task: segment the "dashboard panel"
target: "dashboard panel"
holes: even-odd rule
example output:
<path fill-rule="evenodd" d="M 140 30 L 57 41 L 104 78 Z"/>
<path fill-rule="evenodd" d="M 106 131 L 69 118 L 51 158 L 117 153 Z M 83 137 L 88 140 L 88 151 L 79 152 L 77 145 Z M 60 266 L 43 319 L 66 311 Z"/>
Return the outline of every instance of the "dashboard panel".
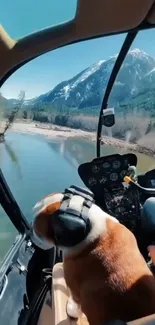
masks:
<path fill-rule="evenodd" d="M 136 166 L 137 164 L 137 158 L 135 154 L 129 153 L 130 154 L 119 155 L 121 154 L 116 154 L 104 157 L 94 159 L 92 162 L 85 163 L 79 166 L 78 171 L 79 175 L 86 186 L 95 193 L 106 187 L 112 187 L 123 182 L 124 176 L 128 175 L 128 170 L 129 166 Z"/>
<path fill-rule="evenodd" d="M 104 192 L 103 196 L 105 204 L 106 210 L 109 214 L 117 218 L 117 219 L 134 233 L 136 232 L 137 224 L 137 222 L 139 218 L 139 195 L 138 190 L 134 190 L 134 192 L 132 188 L 125 188 L 121 185 L 120 187 L 108 190 L 104 188 Z"/>
<path fill-rule="evenodd" d="M 138 184 L 145 188 L 155 188 L 155 168 L 143 174 L 136 175 L 136 171 L 137 161 L 136 155 L 131 153 L 123 155 L 116 154 L 95 159 L 90 162 L 80 165 L 78 169 L 79 174 L 84 184 L 94 193 L 95 203 L 105 211 L 116 218 L 125 226 L 133 232 L 137 240 L 138 245 L 141 252 L 146 259 L 148 258 L 148 253 L 146 248 L 151 242 L 151 237 L 141 231 L 141 213 L 142 207 L 147 198 L 150 197 L 150 194 L 144 193 L 137 187 L 134 188 L 128 184 L 124 183 L 124 176 L 128 175 L 139 183 Z"/>
<path fill-rule="evenodd" d="M 130 175 L 129 167 L 132 166 L 136 167 L 137 163 L 137 158 L 135 154 L 130 153 L 125 155 L 116 154 L 95 159 L 93 161 L 80 165 L 78 169 L 79 175 L 86 186 L 94 193 L 96 202 L 102 209 L 118 219 L 122 223 L 134 233 L 136 233 L 137 226 L 139 217 L 139 195 L 137 190 L 134 190 L 124 184 L 124 176 Z"/>

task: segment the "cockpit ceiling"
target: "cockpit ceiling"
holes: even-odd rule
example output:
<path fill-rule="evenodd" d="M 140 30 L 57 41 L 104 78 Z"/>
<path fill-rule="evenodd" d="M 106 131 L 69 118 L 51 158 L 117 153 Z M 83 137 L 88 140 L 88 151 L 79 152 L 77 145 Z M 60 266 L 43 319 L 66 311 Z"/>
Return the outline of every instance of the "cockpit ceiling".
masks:
<path fill-rule="evenodd" d="M 64 24 L 37 32 L 17 41 L 10 38 L 2 27 L 0 29 L 0 55 L 1 59 L 0 70 L 0 79 L 11 69 L 15 66 L 20 64 L 20 63 L 51 50 L 76 41 L 87 39 L 97 36 L 105 35 L 123 32 L 136 28 L 145 20 L 148 24 L 155 24 L 155 0 L 96 0 L 98 1 L 90 0 L 78 0 L 76 14 L 74 20 Z"/>
<path fill-rule="evenodd" d="M 120 32 L 137 27 L 144 19 L 148 14 L 155 0 L 100 0 L 96 1 L 84 0 L 79 0 L 77 10 L 75 21 L 79 31 L 82 30 L 85 34 L 89 35 L 90 33 L 101 34 L 107 34 L 111 33 Z"/>

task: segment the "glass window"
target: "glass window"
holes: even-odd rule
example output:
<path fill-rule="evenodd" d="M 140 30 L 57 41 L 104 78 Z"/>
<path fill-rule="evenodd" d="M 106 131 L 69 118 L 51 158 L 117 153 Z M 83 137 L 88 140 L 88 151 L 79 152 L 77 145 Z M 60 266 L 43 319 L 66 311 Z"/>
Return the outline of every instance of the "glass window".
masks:
<path fill-rule="evenodd" d="M 95 39 L 78 43 L 64 47 L 43 55 L 35 59 L 24 66 L 17 71 L 6 81 L 1 90 L 1 112 L 2 116 L 0 125 L 2 129 L 15 109 L 20 106 L 19 112 L 15 117 L 14 123 L 7 130 L 4 142 L 0 144 L 0 165 L 13 194 L 26 217 L 30 220 L 32 219 L 32 208 L 37 201 L 47 194 L 57 191 L 63 191 L 65 187 L 74 184 L 84 186 L 78 175 L 77 168 L 80 163 L 92 159 L 96 155 L 95 142 L 91 140 L 96 138 L 96 133 L 99 110 L 102 100 L 104 91 L 113 66 L 114 56 L 119 52 L 126 35 L 119 35 L 119 36 Z M 25 91 L 25 97 L 23 101 L 21 99 L 22 90 Z M 110 64 L 108 60 L 112 56 Z"/>
<path fill-rule="evenodd" d="M 131 151 L 135 152 L 138 158 L 138 172 L 144 172 L 147 170 L 155 168 L 155 157 L 154 159 L 155 151 L 155 87 L 154 83 L 155 79 L 155 53 L 154 40 L 155 30 L 141 31 L 134 41 L 126 57 L 117 77 L 109 99 L 109 107 L 114 107 L 116 120 L 115 126 L 109 129 L 103 127 L 102 134 L 105 144 L 108 143 L 112 145 L 102 145 L 102 154 L 117 152 L 123 153 Z"/>
<path fill-rule="evenodd" d="M 15 117 L 11 127 L 9 127 L 5 135 L 5 141 L 0 144 L 0 165 L 13 194 L 28 220 L 32 219 L 32 209 L 35 203 L 47 194 L 57 191 L 61 191 L 72 184 L 84 186 L 78 175 L 77 169 L 80 163 L 93 159 L 96 155 L 96 133 L 100 108 L 105 90 L 113 67 L 126 35 L 120 35 L 86 41 L 64 47 L 43 55 L 28 63 L 13 74 L 6 82 L 1 89 L 0 110 L 1 115 L 0 126 L 2 132 L 11 117 Z M 116 120 L 115 126 L 108 130 L 103 128 L 102 136 L 104 140 L 101 151 L 102 155 L 106 155 L 117 152 L 134 151 L 140 159 L 138 159 L 138 171 L 142 172 L 155 167 L 154 149 L 154 84 L 155 56 L 153 42 L 154 30 L 140 32 L 133 44 L 121 68 L 109 99 L 109 106 L 115 108 Z"/>
<path fill-rule="evenodd" d="M 13 38 L 17 39 L 25 36 L 29 34 L 45 28 L 60 24 L 71 20 L 74 18 L 76 11 L 77 0 L 69 0 L 65 1 L 61 0 L 46 0 L 42 1 L 34 0 L 33 1 L 29 0 L 25 1 L 15 0 L 14 1 L 8 0 L 1 0 L 1 23 L 6 30 L 11 36 Z"/>
<path fill-rule="evenodd" d="M 17 230 L 16 229 L 10 220 L 8 216 L 3 209 L 1 205 L 0 206 L 0 263 L 1 263 L 6 254 L 15 240 L 18 234 Z"/>

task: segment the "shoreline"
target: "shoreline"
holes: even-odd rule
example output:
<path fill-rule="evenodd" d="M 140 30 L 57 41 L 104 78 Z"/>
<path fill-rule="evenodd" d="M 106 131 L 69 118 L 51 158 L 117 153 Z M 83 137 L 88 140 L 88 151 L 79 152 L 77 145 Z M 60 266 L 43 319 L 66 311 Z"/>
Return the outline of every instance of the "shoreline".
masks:
<path fill-rule="evenodd" d="M 66 139 L 70 137 L 75 138 L 73 137 L 78 137 L 90 140 L 91 141 L 96 141 L 96 133 L 94 132 L 85 131 L 80 129 L 74 129 L 66 127 L 54 125 L 43 123 L 37 122 L 35 123 L 31 121 L 25 121 L 17 120 L 11 127 L 8 131 L 7 134 L 11 131 L 18 133 L 22 133 L 36 135 L 42 135 L 46 137 L 51 139 L 62 138 Z M 130 151 L 139 153 L 144 154 L 150 156 L 155 156 L 155 149 L 153 150 L 150 148 L 144 147 L 138 144 L 132 143 L 127 142 L 123 140 L 115 138 L 111 138 L 106 136 L 104 136 L 103 140 L 102 140 L 105 145 L 110 146 L 117 147 L 123 149 L 129 149 Z"/>

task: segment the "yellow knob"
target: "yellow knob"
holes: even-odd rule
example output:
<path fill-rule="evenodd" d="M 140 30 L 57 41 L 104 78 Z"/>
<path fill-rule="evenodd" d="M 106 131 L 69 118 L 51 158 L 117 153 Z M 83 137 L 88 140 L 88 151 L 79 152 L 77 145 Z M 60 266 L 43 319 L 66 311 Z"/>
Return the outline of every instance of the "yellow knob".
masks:
<path fill-rule="evenodd" d="M 129 184 L 131 182 L 131 178 L 129 176 L 125 176 L 124 179 L 125 182 Z"/>

